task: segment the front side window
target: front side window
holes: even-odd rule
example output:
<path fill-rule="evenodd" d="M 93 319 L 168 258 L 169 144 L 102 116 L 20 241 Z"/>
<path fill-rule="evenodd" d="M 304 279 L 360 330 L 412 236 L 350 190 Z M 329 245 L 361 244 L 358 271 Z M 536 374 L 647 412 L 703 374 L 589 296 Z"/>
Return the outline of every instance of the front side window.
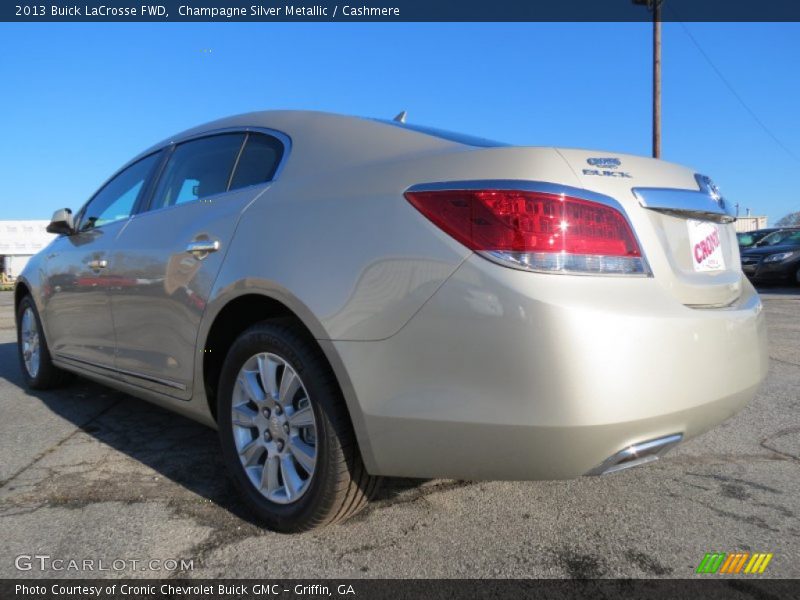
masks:
<path fill-rule="evenodd" d="M 155 153 L 135 163 L 120 173 L 105 185 L 92 199 L 81 214 L 79 227 L 82 232 L 130 217 L 147 180 L 159 159 L 160 153 Z"/>
<path fill-rule="evenodd" d="M 194 201 L 226 191 L 233 168 L 241 149 L 246 134 L 237 133 L 218 135 L 186 142 L 177 146 L 169 159 L 152 200 L 151 209 L 163 208 Z"/>

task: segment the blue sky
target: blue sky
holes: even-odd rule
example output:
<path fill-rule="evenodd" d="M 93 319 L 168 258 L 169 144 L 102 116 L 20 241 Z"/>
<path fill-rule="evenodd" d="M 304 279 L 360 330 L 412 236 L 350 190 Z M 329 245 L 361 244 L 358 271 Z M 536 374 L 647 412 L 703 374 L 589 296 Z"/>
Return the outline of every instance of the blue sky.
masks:
<path fill-rule="evenodd" d="M 0 173 L 0 218 L 48 218 L 57 207 L 79 207 L 107 176 L 139 151 L 179 130 L 222 116 L 253 110 L 280 108 L 312 109 L 389 118 L 406 108 L 411 122 L 474 134 L 517 144 L 585 147 L 649 155 L 650 151 L 650 23 L 490 24 L 237 24 L 13 24 L 0 23 Z M 678 23 L 664 23 L 663 157 L 711 175 L 729 200 L 773 221 L 800 208 L 799 163 L 766 134 L 723 84 Z M 686 25 L 714 63 L 757 116 L 795 155 L 800 158 L 800 69 L 800 24 L 738 23 L 690 23 Z"/>

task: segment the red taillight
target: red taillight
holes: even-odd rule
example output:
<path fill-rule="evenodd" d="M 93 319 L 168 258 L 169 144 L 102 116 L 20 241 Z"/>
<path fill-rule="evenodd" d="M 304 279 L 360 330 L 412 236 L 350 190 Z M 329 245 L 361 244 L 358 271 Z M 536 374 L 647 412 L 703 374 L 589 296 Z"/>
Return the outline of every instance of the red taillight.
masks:
<path fill-rule="evenodd" d="M 533 270 L 614 273 L 644 273 L 644 266 L 640 248 L 625 217 L 613 207 L 591 201 L 560 194 L 529 191 L 488 190 L 409 191 L 405 195 L 409 202 L 436 225 L 470 249 L 510 263 L 514 266 Z"/>

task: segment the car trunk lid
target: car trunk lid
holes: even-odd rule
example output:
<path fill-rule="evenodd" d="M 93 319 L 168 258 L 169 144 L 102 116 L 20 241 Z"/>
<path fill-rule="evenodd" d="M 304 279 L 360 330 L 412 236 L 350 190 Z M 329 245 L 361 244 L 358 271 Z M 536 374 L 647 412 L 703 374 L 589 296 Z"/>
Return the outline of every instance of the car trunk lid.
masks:
<path fill-rule="evenodd" d="M 664 161 L 622 154 L 572 149 L 558 149 L 585 189 L 611 196 L 623 205 L 638 237 L 655 278 L 684 305 L 701 308 L 725 307 L 736 301 L 741 294 L 743 282 L 737 241 L 733 224 L 735 219 L 711 180 L 685 167 Z"/>

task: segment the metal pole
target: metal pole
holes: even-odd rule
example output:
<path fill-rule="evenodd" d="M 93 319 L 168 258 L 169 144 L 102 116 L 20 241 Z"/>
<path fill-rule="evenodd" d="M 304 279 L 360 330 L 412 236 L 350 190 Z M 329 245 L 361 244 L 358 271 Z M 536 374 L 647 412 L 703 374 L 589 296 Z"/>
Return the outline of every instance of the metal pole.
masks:
<path fill-rule="evenodd" d="M 661 158 L 661 5 L 663 0 L 653 0 L 653 113 L 652 144 L 652 154 L 654 158 Z"/>

